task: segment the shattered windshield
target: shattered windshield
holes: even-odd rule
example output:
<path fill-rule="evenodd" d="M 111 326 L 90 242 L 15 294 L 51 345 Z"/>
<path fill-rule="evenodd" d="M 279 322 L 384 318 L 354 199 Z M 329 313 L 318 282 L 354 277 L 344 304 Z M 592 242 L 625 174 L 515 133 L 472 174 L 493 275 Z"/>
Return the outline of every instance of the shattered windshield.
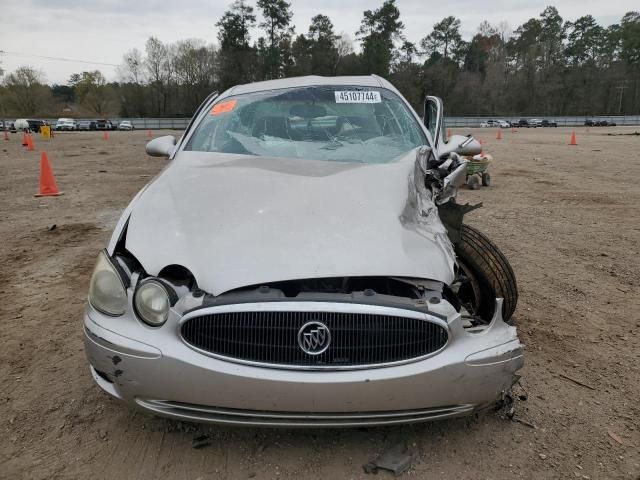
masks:
<path fill-rule="evenodd" d="M 266 91 L 226 97 L 214 105 L 207 116 L 199 123 L 184 150 L 333 161 L 368 163 L 389 163 L 404 153 L 428 142 L 416 119 L 397 95 L 383 88 L 343 86 L 318 86 Z"/>

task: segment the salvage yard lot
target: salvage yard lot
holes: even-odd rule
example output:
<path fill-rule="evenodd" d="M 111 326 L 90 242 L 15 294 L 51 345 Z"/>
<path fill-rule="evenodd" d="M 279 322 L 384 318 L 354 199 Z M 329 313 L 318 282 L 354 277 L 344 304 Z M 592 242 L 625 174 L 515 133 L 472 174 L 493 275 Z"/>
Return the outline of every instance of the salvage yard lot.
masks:
<path fill-rule="evenodd" d="M 462 190 L 459 201 L 483 202 L 484 207 L 469 214 L 466 221 L 485 231 L 508 256 L 519 281 L 520 301 L 513 319 L 527 348 L 521 386 L 516 388 L 515 423 L 502 412 L 414 426 L 344 430 L 281 430 L 201 426 L 154 418 L 131 410 L 106 395 L 92 381 L 83 351 L 81 319 L 89 278 L 98 251 L 105 246 L 117 218 L 134 194 L 167 163 L 144 155 L 145 132 L 112 132 L 107 141 L 97 132 L 59 133 L 52 141 L 35 137 L 36 149 L 47 149 L 63 197 L 37 199 L 39 152 L 25 152 L 16 134 L 0 144 L 0 323 L 0 478 L 159 478 L 170 479 L 249 478 L 366 478 L 362 465 L 388 448 L 404 441 L 418 456 L 409 475 L 426 478 L 484 479 L 537 478 L 640 479 L 640 212 L 640 136 L 626 135 L 640 128 L 576 129 L 578 146 L 569 146 L 570 128 L 505 130 L 503 140 L 495 140 L 495 130 L 456 128 L 453 133 L 475 133 L 496 160 L 491 167 L 493 186 L 476 191 Z M 194 449 L 192 439 L 204 435 L 203 448 Z"/>

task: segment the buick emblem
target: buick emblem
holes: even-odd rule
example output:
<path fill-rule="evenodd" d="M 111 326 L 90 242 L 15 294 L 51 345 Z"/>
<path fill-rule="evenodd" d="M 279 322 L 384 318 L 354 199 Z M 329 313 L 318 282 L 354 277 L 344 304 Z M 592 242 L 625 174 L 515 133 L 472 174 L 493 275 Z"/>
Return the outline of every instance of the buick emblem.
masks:
<path fill-rule="evenodd" d="M 330 332 L 327 326 L 320 322 L 316 321 L 312 321 L 303 325 L 300 329 L 297 336 L 298 343 L 301 349 L 306 353 L 310 355 L 318 355 L 326 351 L 330 344 L 331 340 Z"/>

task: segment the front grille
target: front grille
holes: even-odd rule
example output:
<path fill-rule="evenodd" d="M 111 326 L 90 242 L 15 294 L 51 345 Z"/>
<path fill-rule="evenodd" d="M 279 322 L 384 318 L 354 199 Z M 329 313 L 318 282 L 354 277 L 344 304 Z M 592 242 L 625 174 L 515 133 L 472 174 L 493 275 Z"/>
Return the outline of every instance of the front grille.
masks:
<path fill-rule="evenodd" d="M 409 361 L 429 355 L 443 348 L 448 340 L 448 330 L 439 324 L 421 319 L 399 316 L 375 314 L 336 312 L 278 311 L 249 311 L 217 313 L 193 317 L 183 323 L 181 333 L 186 343 L 202 351 L 237 361 L 293 368 L 325 369 L 371 366 Z M 331 334 L 328 348 L 319 354 L 308 354 L 299 345 L 298 334 L 301 328 L 310 322 L 320 322 L 326 326 Z"/>

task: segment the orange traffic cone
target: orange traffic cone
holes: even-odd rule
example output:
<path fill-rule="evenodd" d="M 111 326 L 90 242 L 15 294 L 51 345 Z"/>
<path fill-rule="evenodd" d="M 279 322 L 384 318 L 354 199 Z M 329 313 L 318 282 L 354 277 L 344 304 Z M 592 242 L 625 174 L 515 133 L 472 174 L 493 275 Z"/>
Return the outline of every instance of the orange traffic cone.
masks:
<path fill-rule="evenodd" d="M 4 140 L 6 141 L 10 140 L 8 133 L 8 131 L 6 130 L 4 130 Z"/>
<path fill-rule="evenodd" d="M 452 132 L 450 128 L 447 131 L 447 138 L 450 138 L 452 136 Z"/>
<path fill-rule="evenodd" d="M 571 139 L 569 145 L 577 145 L 576 136 L 575 131 L 573 131 L 571 137 Z"/>
<path fill-rule="evenodd" d="M 27 145 L 27 151 L 33 151 L 34 149 L 34 145 L 33 140 L 31 134 L 27 134 L 27 139 L 26 137 Z"/>
<path fill-rule="evenodd" d="M 481 139 L 479 139 L 479 142 L 481 146 L 481 150 L 480 155 L 482 157 L 486 156 L 485 155 L 484 149 L 485 141 Z"/>
<path fill-rule="evenodd" d="M 40 171 L 40 186 L 39 193 L 34 195 L 35 197 L 48 196 L 58 196 L 64 193 L 59 191 L 48 159 L 47 153 L 43 151 L 41 152 Z"/>
<path fill-rule="evenodd" d="M 103 134 L 103 138 L 104 140 L 108 140 L 109 138 L 109 134 L 106 130 Z"/>
<path fill-rule="evenodd" d="M 28 144 L 27 140 L 27 136 L 26 132 L 23 132 L 22 142 L 22 146 L 27 146 Z"/>
<path fill-rule="evenodd" d="M 152 133 L 150 129 L 148 130 L 147 131 L 147 137 L 150 138 L 152 137 Z"/>
<path fill-rule="evenodd" d="M 496 139 L 498 140 L 502 140 L 502 134 L 500 129 L 497 130 Z"/>
<path fill-rule="evenodd" d="M 511 133 L 517 133 L 517 130 L 515 128 L 511 128 Z"/>

